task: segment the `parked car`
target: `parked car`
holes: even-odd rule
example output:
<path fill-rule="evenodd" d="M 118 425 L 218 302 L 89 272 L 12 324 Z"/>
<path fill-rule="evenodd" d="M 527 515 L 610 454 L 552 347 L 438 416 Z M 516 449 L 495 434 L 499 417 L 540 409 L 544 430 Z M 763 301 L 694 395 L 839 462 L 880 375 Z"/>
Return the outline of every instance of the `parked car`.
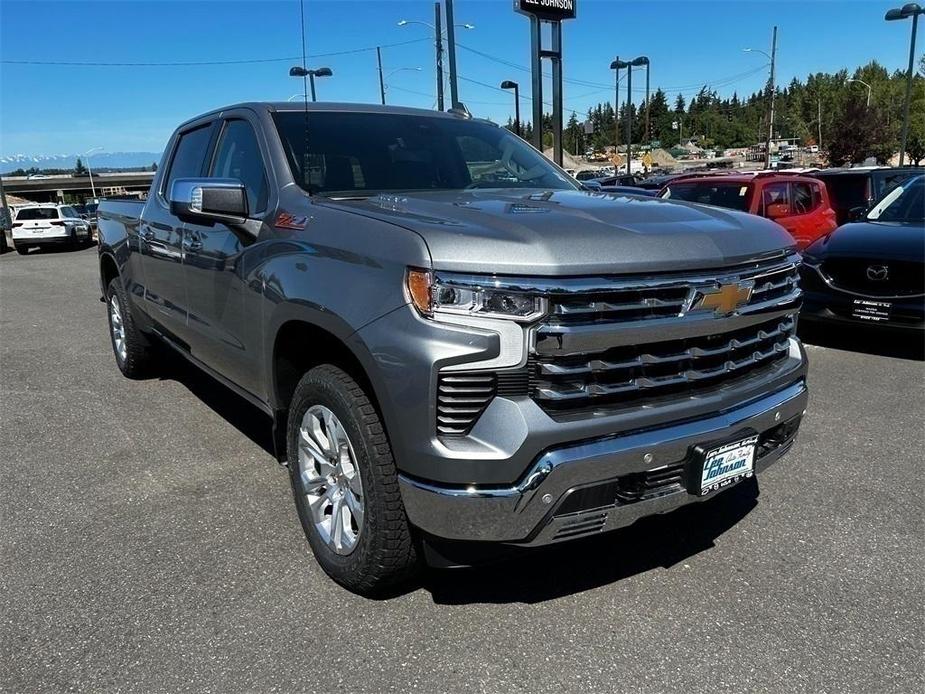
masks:
<path fill-rule="evenodd" d="M 839 227 L 834 233 L 816 242 L 806 249 L 801 268 L 801 276 L 805 294 L 801 320 L 867 325 L 922 333 L 925 328 L 925 176 L 919 175 L 896 186 L 879 201 L 862 220 Z"/>
<path fill-rule="evenodd" d="M 15 248 L 21 254 L 27 253 L 31 248 L 58 245 L 68 245 L 75 248 L 93 242 L 89 225 L 72 206 L 51 204 L 35 204 L 19 207 L 12 225 L 12 235 Z"/>
<path fill-rule="evenodd" d="M 600 183 L 602 187 L 622 186 L 627 187 L 632 187 L 637 185 L 641 180 L 638 176 L 623 174 L 621 175 L 615 175 L 600 177 L 595 179 Z"/>
<path fill-rule="evenodd" d="M 817 239 L 836 229 L 835 214 L 830 205 L 825 186 L 819 182 L 805 177 L 786 175 L 760 173 L 756 175 L 719 175 L 697 178 L 685 178 L 671 182 L 659 192 L 659 197 L 718 206 L 750 213 L 769 218 L 784 227 L 793 237 L 801 250 Z"/>
<path fill-rule="evenodd" d="M 274 445 L 289 471 L 297 511 L 310 546 L 325 572 L 351 590 L 367 594 L 404 578 L 424 559 L 439 565 L 462 564 L 461 546 L 533 547 L 594 535 L 703 499 L 763 470 L 789 450 L 807 403 L 805 352 L 794 333 L 801 295 L 792 240 L 779 226 L 754 216 L 671 202 L 591 193 L 510 131 L 461 113 L 354 104 L 251 103 L 216 110 L 182 124 L 171 138 L 145 203 L 104 200 L 99 207 L 100 278 L 116 365 L 129 378 L 152 372 L 165 357 L 155 341 L 206 371 L 272 418 Z"/>
<path fill-rule="evenodd" d="M 600 174 L 598 170 L 584 170 L 576 173 L 574 178 L 579 181 L 587 181 L 592 180 L 598 178 Z"/>
<path fill-rule="evenodd" d="M 633 195 L 638 195 L 646 197 L 654 197 L 657 195 L 657 191 L 644 189 L 639 187 L 631 186 L 601 186 L 601 192 L 626 194 Z"/>
<path fill-rule="evenodd" d="M 847 168 L 824 169 L 813 173 L 812 177 L 822 180 L 825 184 L 835 213 L 837 225 L 842 225 L 860 218 L 871 208 L 875 201 L 880 199 L 895 186 L 908 178 L 925 173 L 925 167 L 857 167 Z"/>

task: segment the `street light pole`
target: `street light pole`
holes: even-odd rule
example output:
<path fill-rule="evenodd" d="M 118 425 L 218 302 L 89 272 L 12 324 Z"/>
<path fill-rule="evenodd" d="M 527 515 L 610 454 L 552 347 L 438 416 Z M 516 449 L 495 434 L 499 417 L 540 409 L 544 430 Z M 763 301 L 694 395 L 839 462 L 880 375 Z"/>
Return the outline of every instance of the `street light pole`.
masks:
<path fill-rule="evenodd" d="M 846 82 L 849 83 L 859 83 L 867 88 L 867 96 L 866 107 L 870 108 L 871 97 L 871 93 L 872 89 L 870 85 L 862 80 L 858 79 L 847 79 Z"/>
<path fill-rule="evenodd" d="M 514 122 L 515 128 L 515 133 L 522 138 L 520 120 L 519 95 L 519 83 L 510 80 L 506 80 L 501 83 L 500 87 L 503 89 L 513 89 L 515 105 L 515 118 Z"/>
<path fill-rule="evenodd" d="M 913 79 L 913 70 L 918 16 L 925 12 L 917 3 L 908 3 L 902 7 L 889 10 L 885 16 L 885 21 L 893 21 L 912 17 L 912 25 L 905 101 L 903 111 L 903 122 L 901 136 L 901 143 L 899 155 L 899 166 L 903 166 L 908 134 L 909 112 Z"/>
<path fill-rule="evenodd" d="M 101 151 L 104 147 L 95 147 L 88 150 L 83 154 L 87 159 L 87 168 L 90 180 L 92 197 L 96 201 L 96 197 L 95 187 L 93 181 L 92 170 L 90 162 L 90 158 L 93 152 L 97 151 Z"/>
<path fill-rule="evenodd" d="M 615 97 L 614 108 L 615 130 L 615 139 L 614 156 L 618 156 L 619 126 L 619 71 L 625 63 L 617 56 L 610 66 L 615 72 Z"/>
<path fill-rule="evenodd" d="M 382 65 L 381 50 L 378 45 L 376 49 L 377 53 L 378 70 L 379 76 L 379 80 L 381 103 L 382 105 L 386 105 L 383 71 Z"/>
<path fill-rule="evenodd" d="M 763 51 L 758 49 L 748 48 L 742 49 L 746 52 L 755 52 L 763 54 L 770 59 L 769 96 L 769 106 L 768 133 L 766 141 L 765 164 L 765 168 L 770 168 L 770 145 L 773 138 L 774 109 L 775 95 L 775 70 L 776 54 L 777 32 L 777 26 L 773 26 L 772 41 L 772 51 L 770 55 Z"/>
<path fill-rule="evenodd" d="M 441 10 L 439 2 L 435 2 L 434 6 L 435 14 L 435 38 L 436 60 L 437 98 L 437 110 L 442 112 L 444 108 L 443 75 L 443 54 L 442 35 Z"/>

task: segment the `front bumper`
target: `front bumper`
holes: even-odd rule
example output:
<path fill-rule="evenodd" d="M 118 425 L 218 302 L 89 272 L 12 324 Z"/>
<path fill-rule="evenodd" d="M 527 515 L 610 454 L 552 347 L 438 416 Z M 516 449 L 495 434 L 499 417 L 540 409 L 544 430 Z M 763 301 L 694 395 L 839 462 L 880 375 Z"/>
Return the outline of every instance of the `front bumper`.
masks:
<path fill-rule="evenodd" d="M 683 484 L 668 485 L 658 492 L 629 502 L 607 495 L 623 479 L 670 468 L 691 474 L 696 446 L 760 435 L 755 468 L 758 473 L 780 458 L 789 448 L 807 404 L 806 382 L 801 378 L 786 387 L 725 412 L 690 421 L 552 448 L 542 453 L 519 481 L 508 487 L 442 486 L 400 475 L 400 482 L 405 506 L 410 522 L 428 534 L 445 539 L 503 542 L 529 546 L 542 545 L 630 525 L 639 518 L 663 512 L 707 498 L 688 492 Z M 584 502 L 574 504 L 579 493 Z"/>

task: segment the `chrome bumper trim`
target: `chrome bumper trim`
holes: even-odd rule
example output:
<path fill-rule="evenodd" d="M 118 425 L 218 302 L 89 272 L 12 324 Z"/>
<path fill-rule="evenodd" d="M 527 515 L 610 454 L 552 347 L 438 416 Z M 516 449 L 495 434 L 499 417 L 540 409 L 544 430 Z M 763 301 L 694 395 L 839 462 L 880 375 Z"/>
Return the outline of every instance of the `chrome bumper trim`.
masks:
<path fill-rule="evenodd" d="M 761 433 L 804 413 L 808 399 L 805 381 L 801 380 L 777 392 L 721 414 L 696 420 L 624 435 L 610 436 L 550 450 L 543 454 L 517 483 L 507 487 L 441 486 L 400 475 L 399 479 L 406 511 L 412 524 L 435 536 L 448 539 L 544 544 L 553 540 L 554 524 L 549 513 L 570 489 L 685 461 L 694 446 L 747 433 Z M 639 518 L 700 500 L 698 496 L 683 491 L 667 496 L 616 507 L 606 529 L 629 524 Z M 760 471 L 780 457 L 789 446 L 785 445 L 764 457 L 755 468 Z"/>

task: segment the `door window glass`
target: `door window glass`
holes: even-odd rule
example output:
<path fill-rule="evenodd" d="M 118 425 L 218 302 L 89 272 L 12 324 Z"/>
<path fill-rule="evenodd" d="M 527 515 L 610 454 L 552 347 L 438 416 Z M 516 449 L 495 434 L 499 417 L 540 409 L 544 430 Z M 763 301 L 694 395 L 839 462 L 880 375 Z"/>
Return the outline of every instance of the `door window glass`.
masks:
<path fill-rule="evenodd" d="M 204 161 L 209 143 L 211 128 L 209 124 L 184 133 L 180 137 L 169 170 L 164 191 L 169 195 L 174 180 L 178 178 L 192 178 L 201 176 Z"/>
<path fill-rule="evenodd" d="M 812 187 L 809 183 L 799 182 L 791 183 L 791 204 L 793 214 L 798 215 L 809 213 L 814 208 L 813 193 Z"/>
<path fill-rule="evenodd" d="M 774 204 L 784 204 L 789 206 L 789 184 L 785 183 L 770 183 L 763 188 L 762 197 L 763 204 L 762 215 L 766 215 L 768 206 Z"/>
<path fill-rule="evenodd" d="M 212 177 L 238 179 L 244 184 L 249 204 L 248 208 L 251 213 L 263 211 L 267 206 L 268 186 L 263 163 L 255 133 L 251 125 L 245 120 L 229 120 L 225 126 L 216 153 L 210 174 Z"/>

